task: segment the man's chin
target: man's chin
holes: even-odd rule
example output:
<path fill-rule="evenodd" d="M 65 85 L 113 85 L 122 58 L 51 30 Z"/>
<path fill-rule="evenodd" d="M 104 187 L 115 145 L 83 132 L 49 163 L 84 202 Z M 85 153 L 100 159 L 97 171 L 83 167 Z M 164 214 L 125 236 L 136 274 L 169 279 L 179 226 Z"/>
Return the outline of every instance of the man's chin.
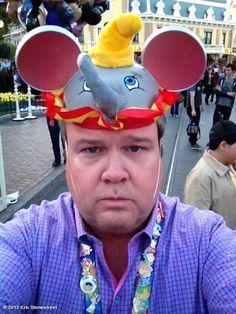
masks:
<path fill-rule="evenodd" d="M 114 236 L 118 236 L 123 237 L 121 236 L 130 237 L 134 234 L 134 231 L 129 228 L 125 228 L 124 226 L 115 226 L 112 228 L 110 227 L 100 230 L 102 235 L 111 237 Z"/>
<path fill-rule="evenodd" d="M 130 237 L 137 232 L 142 228 L 143 228 L 145 222 L 141 221 L 134 220 L 133 218 L 124 215 L 121 217 L 114 217 L 113 219 L 109 219 L 104 217 L 93 226 L 93 229 L 95 229 L 96 234 L 101 234 L 109 236 L 115 235 L 126 236 Z"/>

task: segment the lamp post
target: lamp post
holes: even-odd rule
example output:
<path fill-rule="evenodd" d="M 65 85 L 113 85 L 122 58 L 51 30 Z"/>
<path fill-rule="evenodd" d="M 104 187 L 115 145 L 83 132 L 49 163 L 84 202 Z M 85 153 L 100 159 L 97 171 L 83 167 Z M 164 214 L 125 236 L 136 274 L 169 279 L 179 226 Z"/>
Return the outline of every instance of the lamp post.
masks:
<path fill-rule="evenodd" d="M 7 199 L 6 190 L 5 181 L 4 168 L 3 159 L 2 146 L 1 135 L 1 131 L 0 133 L 0 212 L 4 210 L 7 206 Z"/>
<path fill-rule="evenodd" d="M 31 89 L 29 85 L 27 87 L 28 105 L 28 115 L 24 118 L 30 120 L 38 118 L 36 116 L 32 115 L 32 111 L 31 98 L 32 94 L 31 93 Z"/>
<path fill-rule="evenodd" d="M 16 117 L 11 120 L 16 121 L 23 121 L 26 119 L 22 117 L 21 117 L 20 113 L 19 104 L 19 98 L 18 87 L 16 83 L 15 82 L 14 86 L 15 104 L 16 102 Z"/>

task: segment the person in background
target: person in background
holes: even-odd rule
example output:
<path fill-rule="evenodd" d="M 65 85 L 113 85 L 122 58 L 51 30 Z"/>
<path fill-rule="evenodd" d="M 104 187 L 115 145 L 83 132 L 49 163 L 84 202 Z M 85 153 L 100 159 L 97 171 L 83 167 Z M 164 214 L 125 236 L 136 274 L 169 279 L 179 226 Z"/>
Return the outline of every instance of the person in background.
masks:
<path fill-rule="evenodd" d="M 46 111 L 47 120 L 47 124 L 50 136 L 54 156 L 54 160 L 52 164 L 53 167 L 59 167 L 61 164 L 61 159 L 62 161 L 61 154 L 60 142 L 61 140 L 63 151 L 64 164 L 66 162 L 65 149 L 65 145 L 64 140 L 60 133 L 60 126 L 58 120 L 55 119 L 48 116 L 47 112 Z M 46 92 L 42 92 L 41 94 L 41 98 L 45 100 L 46 104 L 46 107 L 48 108 L 50 107 L 50 103 L 55 101 L 55 97 L 52 93 Z"/>
<path fill-rule="evenodd" d="M 22 81 L 16 68 L 14 70 L 13 77 L 13 81 L 14 87 L 17 86 L 18 91 L 21 92 L 22 86 Z"/>
<path fill-rule="evenodd" d="M 174 117 L 178 117 L 179 113 L 179 106 L 180 102 L 177 100 L 173 106 L 171 108 L 170 112 L 170 116 Z"/>
<path fill-rule="evenodd" d="M 188 96 L 187 98 L 188 94 L 188 90 L 187 89 L 182 91 L 181 92 L 181 93 L 183 97 L 183 104 L 184 108 L 186 108 L 188 99 L 187 100 Z"/>
<path fill-rule="evenodd" d="M 201 147 L 197 142 L 200 130 L 199 126 L 200 122 L 201 112 L 203 111 L 202 96 L 203 82 L 201 79 L 200 81 L 188 90 L 188 101 L 186 109 L 187 113 L 187 114 L 190 120 L 190 124 L 195 127 L 197 127 L 198 132 L 193 133 L 189 135 L 189 141 L 191 145 L 192 149 L 201 149 Z"/>
<path fill-rule="evenodd" d="M 0 93 L 3 93 L 8 92 L 8 74 L 6 70 L 0 68 Z"/>
<path fill-rule="evenodd" d="M 211 102 L 213 101 L 214 93 L 214 71 L 210 66 L 209 69 L 205 71 L 203 79 L 204 90 L 205 94 L 205 104 L 208 105 L 209 105 L 209 97 Z"/>
<path fill-rule="evenodd" d="M 184 191 L 184 202 L 188 203 L 201 209 L 210 209 L 223 216 L 229 227 L 236 229 L 236 173 L 233 166 L 236 164 L 236 124 L 229 120 L 223 120 L 217 123 L 210 129 L 208 148 L 204 153 L 204 154 L 187 176 Z"/>
<path fill-rule="evenodd" d="M 225 70 L 225 77 L 221 78 L 218 85 L 216 85 L 215 90 L 216 95 L 217 97 L 217 101 L 214 112 L 213 117 L 213 125 L 217 122 L 223 119 L 224 120 L 229 120 L 231 114 L 235 99 L 236 93 L 236 80 L 234 77 L 234 68 L 233 64 L 227 64 Z"/>
<path fill-rule="evenodd" d="M 184 98 L 181 92 L 180 94 L 179 92 L 178 97 L 178 98 L 175 103 L 171 108 L 170 111 L 170 115 L 173 117 L 178 117 L 179 113 L 179 107 L 180 103 L 184 101 Z"/>
<path fill-rule="evenodd" d="M 213 93 L 212 102 L 214 101 L 214 96 L 216 96 L 215 99 L 215 104 L 217 103 L 218 99 L 217 100 L 217 95 L 215 93 L 215 88 L 218 84 L 219 86 L 220 78 L 220 74 L 221 70 L 220 67 L 215 67 L 214 70 L 214 81 L 213 85 L 214 85 L 213 89 Z"/>

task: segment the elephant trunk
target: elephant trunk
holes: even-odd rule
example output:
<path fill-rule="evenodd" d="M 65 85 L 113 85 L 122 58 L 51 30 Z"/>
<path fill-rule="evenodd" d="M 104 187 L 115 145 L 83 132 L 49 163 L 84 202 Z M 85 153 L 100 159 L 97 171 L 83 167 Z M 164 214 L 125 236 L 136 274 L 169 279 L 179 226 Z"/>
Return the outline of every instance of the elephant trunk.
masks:
<path fill-rule="evenodd" d="M 109 120 L 115 118 L 116 114 L 121 108 L 119 108 L 119 94 L 110 87 L 105 84 L 101 78 L 99 78 L 98 74 L 88 54 L 80 54 L 78 58 L 78 63 L 79 69 L 83 74 L 86 80 L 87 84 L 91 91 L 95 99 L 95 102 L 97 106 L 101 111 Z"/>

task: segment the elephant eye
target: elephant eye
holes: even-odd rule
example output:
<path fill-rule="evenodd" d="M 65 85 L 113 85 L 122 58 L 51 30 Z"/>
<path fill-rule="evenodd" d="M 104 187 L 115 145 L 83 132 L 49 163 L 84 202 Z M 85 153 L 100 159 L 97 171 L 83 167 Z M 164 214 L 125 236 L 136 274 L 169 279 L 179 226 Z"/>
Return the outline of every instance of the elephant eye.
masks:
<path fill-rule="evenodd" d="M 91 90 L 88 86 L 86 81 L 84 81 L 83 84 L 83 91 L 87 91 L 90 92 Z"/>
<path fill-rule="evenodd" d="M 134 76 L 126 76 L 124 79 L 125 86 L 130 90 L 139 88 L 139 83 L 138 79 Z"/>

